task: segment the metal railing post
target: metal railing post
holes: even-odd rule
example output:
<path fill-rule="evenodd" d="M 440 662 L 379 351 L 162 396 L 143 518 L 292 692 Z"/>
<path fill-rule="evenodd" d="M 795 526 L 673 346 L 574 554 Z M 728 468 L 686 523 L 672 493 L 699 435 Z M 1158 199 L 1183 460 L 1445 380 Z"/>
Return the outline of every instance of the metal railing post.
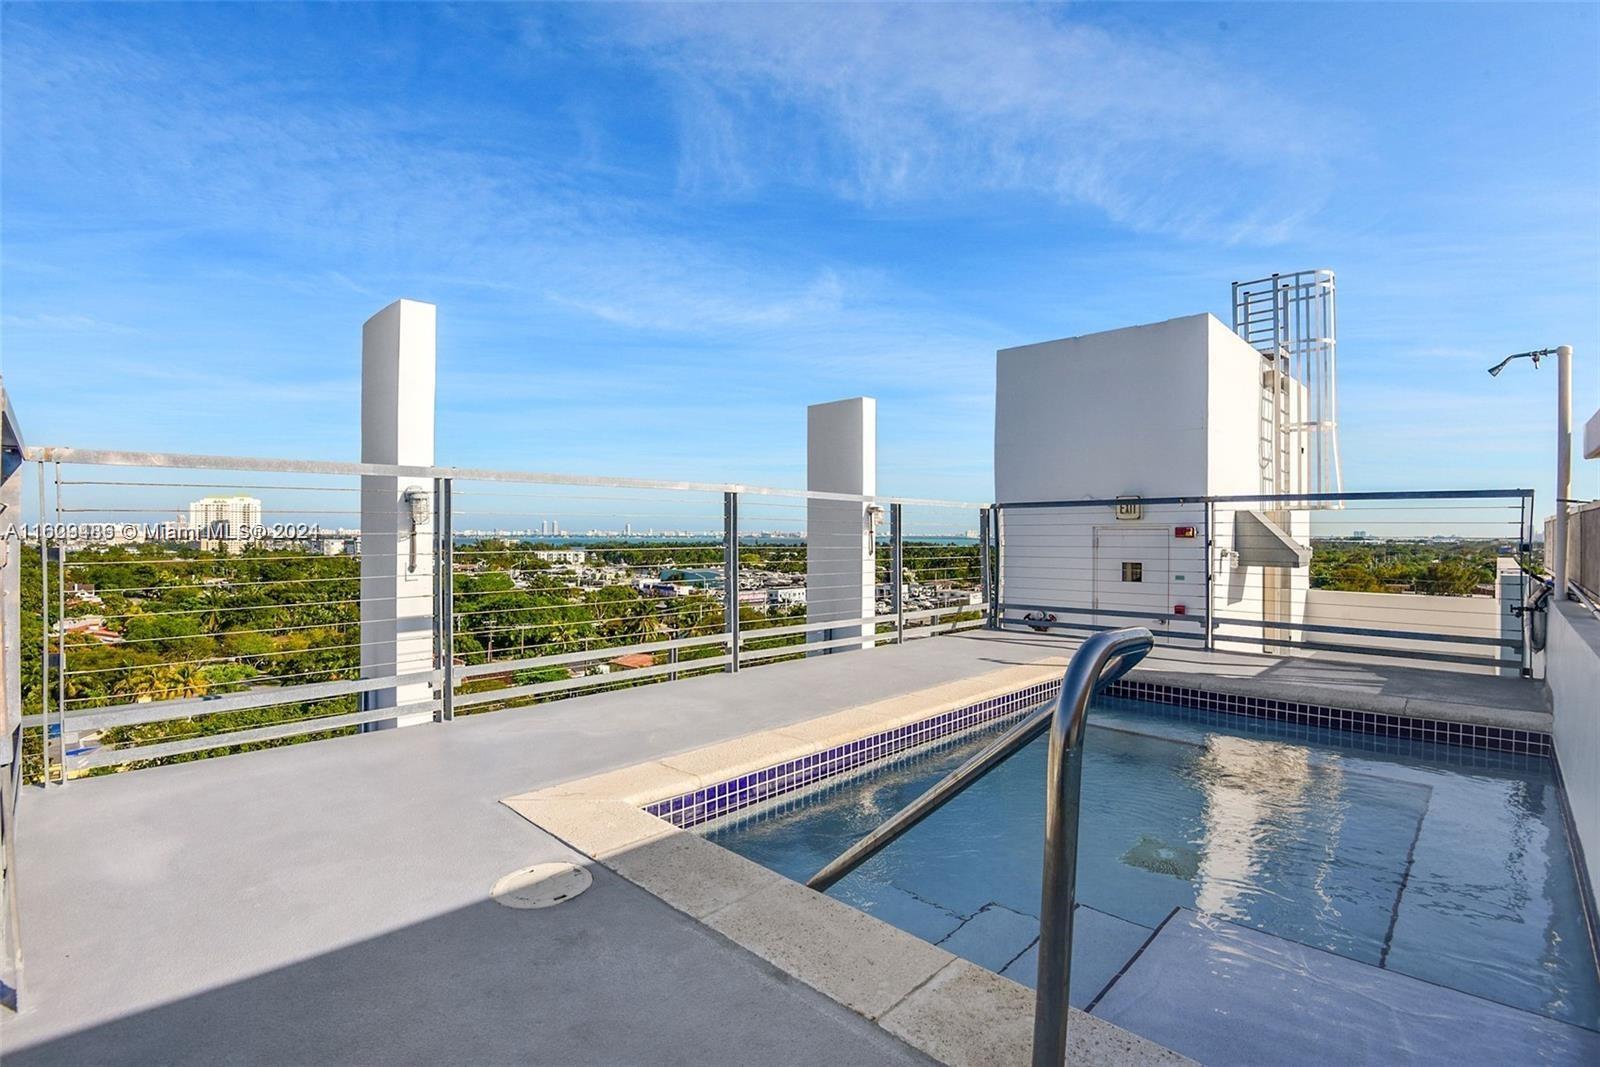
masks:
<path fill-rule="evenodd" d="M 1204 537 L 1205 563 L 1204 646 L 1207 651 L 1214 650 L 1214 593 L 1216 573 L 1214 536 L 1215 526 L 1215 503 L 1208 499 L 1205 504 Z"/>
<path fill-rule="evenodd" d="M 1528 587 L 1526 561 L 1531 552 L 1533 539 L 1533 501 L 1531 491 L 1520 499 L 1519 536 L 1518 552 L 1519 564 L 1518 573 L 1519 577 L 1517 606 L 1520 610 L 1528 604 Z M 1532 617 L 1530 612 L 1518 610 L 1521 649 L 1519 657 L 1519 676 L 1530 679 L 1533 675 L 1534 655 L 1531 629 Z"/>
<path fill-rule="evenodd" d="M 455 690 L 454 653 L 455 625 L 453 575 L 454 540 L 453 527 L 453 480 L 447 477 L 435 479 L 436 523 L 435 579 L 438 587 L 436 630 L 440 649 L 439 666 L 442 672 L 439 719 L 446 722 L 453 721 Z"/>
<path fill-rule="evenodd" d="M 18 803 L 23 782 L 24 747 L 21 662 L 21 579 L 25 549 L 21 502 L 26 448 L 2 379 L 0 380 L 0 514 L 4 515 L 6 530 L 0 542 L 0 631 L 6 637 L 0 659 L 0 751 L 0 1008 L 19 1011 L 23 970 L 16 848 Z"/>
<path fill-rule="evenodd" d="M 724 574 L 725 630 L 728 636 L 730 659 L 727 673 L 738 673 L 740 657 L 738 525 L 738 493 L 729 491 L 724 493 Z"/>
<path fill-rule="evenodd" d="M 66 584 L 65 577 L 68 546 L 63 542 L 57 544 L 57 612 L 61 631 L 58 636 L 56 674 L 56 704 L 58 727 L 57 741 L 60 757 L 60 775 L 59 784 L 64 786 L 68 782 L 67 748 L 68 737 L 66 715 L 67 638 L 66 621 Z M 58 516 L 60 509 L 58 490 L 57 505 Z M 59 464 L 57 476 L 59 483 Z M 61 525 L 58 517 L 57 526 Z"/>
<path fill-rule="evenodd" d="M 986 628 L 992 629 L 996 628 L 993 591 L 992 566 L 990 551 L 991 533 L 991 508 L 979 508 L 979 543 L 981 595 L 984 603 Z"/>
<path fill-rule="evenodd" d="M 66 685 L 67 664 L 66 581 L 65 577 L 68 546 L 65 537 L 58 534 L 56 549 L 57 574 L 56 607 L 59 628 L 55 669 L 57 722 L 58 726 L 57 743 L 60 762 L 60 785 L 65 785 L 68 779 L 67 758 Z M 53 463 L 54 499 L 54 520 L 58 531 L 64 531 L 62 497 L 61 462 Z"/>
<path fill-rule="evenodd" d="M 892 603 L 895 614 L 896 644 L 903 644 L 905 639 L 905 612 L 903 590 L 904 557 L 903 552 L 903 527 L 902 504 L 893 502 L 890 506 Z"/>
<path fill-rule="evenodd" d="M 440 669 L 444 646 L 443 629 L 443 593 L 441 581 L 443 510 L 441 479 L 437 476 L 432 479 L 432 526 L 431 555 L 433 562 L 431 594 L 432 617 L 431 628 L 433 643 L 433 667 Z M 442 714 L 436 713 L 436 721 L 442 718 Z"/>
<path fill-rule="evenodd" d="M 41 786 L 48 787 L 51 781 L 49 740 L 51 700 L 50 643 L 49 543 L 44 530 L 47 499 L 45 465 L 41 460 L 38 464 L 38 501 L 40 569 L 40 594 L 42 627 L 40 703 L 41 719 L 40 749 L 41 757 Z"/>
<path fill-rule="evenodd" d="M 1001 605 L 1005 604 L 1004 575 L 1004 511 L 1002 506 L 997 504 L 993 507 L 991 520 L 993 544 L 992 559 L 992 602 L 991 611 L 994 627 L 998 629 L 1003 627 L 1004 620 Z"/>

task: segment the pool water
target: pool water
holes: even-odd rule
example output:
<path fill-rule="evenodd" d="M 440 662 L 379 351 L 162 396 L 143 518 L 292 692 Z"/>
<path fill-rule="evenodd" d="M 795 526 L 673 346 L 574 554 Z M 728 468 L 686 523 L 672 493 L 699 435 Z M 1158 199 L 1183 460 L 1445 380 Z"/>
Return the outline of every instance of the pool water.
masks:
<path fill-rule="evenodd" d="M 1587 1029 L 1600 1029 L 1600 991 L 1551 767 L 1547 759 L 1288 726 L 1129 700 L 1103 699 L 1094 709 L 1085 742 L 1072 1003 L 1086 1008 L 1178 907 Z M 830 894 L 1006 976 L 1033 985 L 1040 890 L 1046 748 L 1042 737 L 832 889 Z M 705 832 L 715 842 L 800 882 L 994 737 L 993 728 L 712 825 Z"/>

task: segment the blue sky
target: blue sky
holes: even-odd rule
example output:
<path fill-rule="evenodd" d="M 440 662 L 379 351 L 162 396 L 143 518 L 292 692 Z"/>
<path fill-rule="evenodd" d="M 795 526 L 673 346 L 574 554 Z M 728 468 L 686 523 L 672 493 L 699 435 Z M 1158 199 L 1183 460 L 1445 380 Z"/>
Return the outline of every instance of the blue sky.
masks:
<path fill-rule="evenodd" d="M 1554 367 L 1483 373 L 1503 353 L 1567 341 L 1578 347 L 1577 422 L 1600 405 L 1600 11 L 1593 5 L 773 6 L 5 5 L 0 220 L 4 374 L 31 441 L 76 446 L 357 459 L 360 322 L 398 295 L 438 303 L 440 463 L 792 485 L 803 483 L 804 404 L 865 392 L 880 399 L 880 485 L 886 492 L 980 500 L 990 495 L 993 353 L 999 347 L 1209 310 L 1226 319 L 1231 280 L 1317 265 L 1339 271 L 1343 464 L 1349 489 L 1531 485 L 1550 501 Z M 1577 461 L 1577 496 L 1600 496 L 1600 464 Z"/>

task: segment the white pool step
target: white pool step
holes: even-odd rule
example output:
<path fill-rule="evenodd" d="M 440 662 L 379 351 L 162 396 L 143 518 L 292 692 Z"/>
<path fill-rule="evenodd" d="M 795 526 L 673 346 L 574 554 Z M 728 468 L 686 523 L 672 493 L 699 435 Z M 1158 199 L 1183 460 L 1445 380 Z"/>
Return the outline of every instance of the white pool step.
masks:
<path fill-rule="evenodd" d="M 1084 1010 L 1117 975 L 1152 934 L 1152 930 L 1081 904 L 1075 910 L 1073 960 L 1068 1000 L 1072 1006 Z M 1038 962 L 1037 932 L 1038 919 L 1030 916 L 1033 937 L 1029 939 L 1027 950 L 1010 962 L 1000 973 L 1033 989 L 1036 985 Z"/>
<path fill-rule="evenodd" d="M 1600 1033 L 1315 949 L 1179 908 L 1098 1000 L 1091 1013 L 1209 1065 L 1260 1065 L 1321 1063 L 1444 1065 L 1451 1067 L 1480 1064 L 1600 1064 Z"/>

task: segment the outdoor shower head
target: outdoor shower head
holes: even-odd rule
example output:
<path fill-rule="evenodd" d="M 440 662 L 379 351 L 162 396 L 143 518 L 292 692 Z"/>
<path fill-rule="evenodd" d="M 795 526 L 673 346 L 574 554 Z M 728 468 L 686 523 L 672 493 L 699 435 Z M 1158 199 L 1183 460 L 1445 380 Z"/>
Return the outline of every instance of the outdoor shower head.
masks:
<path fill-rule="evenodd" d="M 1522 358 L 1531 358 L 1536 368 L 1541 358 L 1555 353 L 1553 349 L 1546 348 L 1540 350 L 1515 354 L 1507 357 L 1495 366 L 1489 368 L 1488 373 L 1492 376 L 1497 376 L 1511 361 Z"/>

